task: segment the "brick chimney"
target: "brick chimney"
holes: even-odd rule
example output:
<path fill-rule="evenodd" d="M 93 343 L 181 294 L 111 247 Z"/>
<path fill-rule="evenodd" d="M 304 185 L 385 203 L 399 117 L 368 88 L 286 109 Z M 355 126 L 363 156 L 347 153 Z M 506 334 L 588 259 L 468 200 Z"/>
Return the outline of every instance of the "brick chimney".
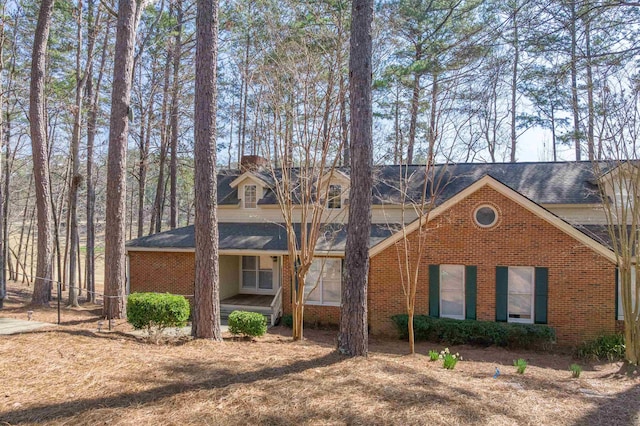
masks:
<path fill-rule="evenodd" d="M 257 170 L 262 168 L 268 166 L 269 162 L 268 160 L 260 156 L 256 155 L 244 155 L 241 157 L 240 168 L 243 171 L 248 171 Z"/>

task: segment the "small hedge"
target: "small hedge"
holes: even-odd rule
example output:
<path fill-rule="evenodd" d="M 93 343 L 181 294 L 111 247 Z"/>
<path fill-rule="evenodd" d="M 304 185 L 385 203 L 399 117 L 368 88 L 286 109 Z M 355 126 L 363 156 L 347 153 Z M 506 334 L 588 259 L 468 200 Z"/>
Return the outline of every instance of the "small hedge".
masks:
<path fill-rule="evenodd" d="M 228 318 L 228 328 L 231 333 L 235 335 L 241 334 L 250 337 L 259 337 L 265 334 L 267 330 L 267 325 L 266 318 L 260 313 L 241 311 L 232 311 Z"/>
<path fill-rule="evenodd" d="M 469 320 L 459 320 L 444 318 L 435 318 L 424 315 L 414 315 L 414 333 L 416 341 L 425 340 L 443 342 L 451 345 L 468 344 L 486 346 L 492 345 L 517 348 L 526 348 L 555 342 L 555 332 L 552 328 L 545 325 L 519 324 Z M 406 314 L 392 316 L 392 320 L 396 324 L 401 339 L 408 339 L 408 318 Z"/>
<path fill-rule="evenodd" d="M 593 340 L 585 342 L 578 347 L 576 355 L 581 358 L 593 361 L 617 361 L 625 359 L 625 342 L 624 335 L 620 334 L 610 334 L 608 335 L 603 335 Z"/>
<path fill-rule="evenodd" d="M 154 293 L 133 293 L 128 297 L 127 304 L 127 321 L 136 329 L 141 329 L 145 328 L 150 332 L 155 327 L 160 332 L 167 327 L 181 327 L 186 325 L 190 312 L 190 307 L 186 298 L 178 295 Z"/>
<path fill-rule="evenodd" d="M 293 318 L 291 314 L 286 314 L 281 317 L 281 325 L 288 328 L 293 328 Z"/>

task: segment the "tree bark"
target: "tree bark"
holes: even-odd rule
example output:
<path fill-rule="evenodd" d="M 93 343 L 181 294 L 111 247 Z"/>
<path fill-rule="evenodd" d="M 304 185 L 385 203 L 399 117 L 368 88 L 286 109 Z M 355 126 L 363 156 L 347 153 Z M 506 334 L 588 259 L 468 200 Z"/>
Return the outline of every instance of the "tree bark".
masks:
<path fill-rule="evenodd" d="M 219 294 L 219 268 L 218 245 L 216 157 L 216 113 L 217 91 L 216 82 L 217 70 L 218 0 L 197 0 L 196 31 L 194 140 L 195 145 L 195 285 L 192 335 L 197 338 L 206 338 L 221 342 Z"/>
<path fill-rule="evenodd" d="M 177 193 L 178 150 L 178 119 L 179 114 L 178 105 L 179 105 L 178 98 L 180 94 L 180 75 L 181 43 L 182 23 L 183 17 L 182 4 L 181 0 L 178 0 L 175 5 L 177 26 L 175 32 L 176 32 L 173 49 L 173 82 L 170 119 L 171 127 L 170 191 L 170 229 L 176 229 L 178 220 Z"/>
<path fill-rule="evenodd" d="M 49 305 L 50 291 L 52 272 L 52 252 L 51 213 L 49 203 L 51 190 L 49 176 L 48 150 L 44 104 L 45 70 L 47 46 L 53 8 L 54 0 L 41 0 L 33 47 L 31 71 L 29 116 L 31 137 L 37 212 L 38 242 L 36 276 L 32 298 L 32 305 Z"/>
<path fill-rule="evenodd" d="M 519 5 L 517 1 L 513 4 L 513 14 L 512 18 L 513 30 L 513 46 L 514 50 L 512 68 L 511 93 L 511 143 L 510 162 L 516 162 L 517 132 L 516 134 L 517 116 L 517 95 L 518 71 L 520 55 L 520 50 L 518 28 L 518 17 Z"/>
<path fill-rule="evenodd" d="M 107 176 L 105 240 L 105 296 L 103 313 L 110 319 L 124 317 L 125 287 L 125 234 L 126 194 L 126 156 L 128 133 L 134 46 L 137 20 L 135 0 L 119 0 L 113 79 L 112 87 Z"/>
<path fill-rule="evenodd" d="M 369 263 L 369 243 L 371 216 L 372 188 L 372 66 L 372 36 L 373 0 L 353 0 L 352 7 L 349 72 L 350 76 L 351 158 L 351 177 L 350 199 L 345 262 L 345 280 L 342 293 L 339 350 L 349 356 L 366 356 L 368 351 L 367 308 L 367 287 Z"/>

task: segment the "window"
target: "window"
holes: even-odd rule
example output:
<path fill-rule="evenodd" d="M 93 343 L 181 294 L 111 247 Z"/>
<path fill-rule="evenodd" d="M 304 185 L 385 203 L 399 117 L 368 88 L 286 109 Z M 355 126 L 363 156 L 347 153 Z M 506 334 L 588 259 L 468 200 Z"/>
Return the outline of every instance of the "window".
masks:
<path fill-rule="evenodd" d="M 465 319 L 465 267 L 462 265 L 440 265 L 440 316 L 443 317 L 458 319 Z"/>
<path fill-rule="evenodd" d="M 242 289 L 246 290 L 263 291 L 268 291 L 273 290 L 273 259 L 269 256 L 242 256 Z"/>
<path fill-rule="evenodd" d="M 498 217 L 497 210 L 493 207 L 488 205 L 484 205 L 477 208 L 474 213 L 474 219 L 477 225 L 484 228 L 489 228 L 496 224 Z"/>
<path fill-rule="evenodd" d="M 244 185 L 244 208 L 256 209 L 257 205 L 257 185 Z"/>
<path fill-rule="evenodd" d="M 508 267 L 508 322 L 534 323 L 534 267 Z"/>
<path fill-rule="evenodd" d="M 328 258 L 315 258 L 307 274 L 305 286 L 305 303 L 309 304 L 328 305 L 339 306 L 341 301 L 341 297 L 342 259 Z"/>
<path fill-rule="evenodd" d="M 617 293 L 617 320 L 624 320 L 624 315 L 622 299 L 621 284 L 620 274 L 618 272 Z M 636 267 L 631 267 L 631 287 L 632 305 L 632 309 L 636 309 L 636 288 L 637 284 L 636 277 Z"/>
<path fill-rule="evenodd" d="M 341 202 L 342 190 L 340 185 L 329 185 L 328 196 L 328 202 L 327 207 L 330 209 L 341 209 Z"/>

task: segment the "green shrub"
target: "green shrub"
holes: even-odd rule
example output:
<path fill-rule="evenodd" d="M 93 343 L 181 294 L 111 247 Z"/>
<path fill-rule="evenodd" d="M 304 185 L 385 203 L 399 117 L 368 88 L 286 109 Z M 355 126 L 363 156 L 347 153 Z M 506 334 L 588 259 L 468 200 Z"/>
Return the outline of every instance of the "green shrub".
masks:
<path fill-rule="evenodd" d="M 573 363 L 569 368 L 570 370 L 573 378 L 579 378 L 581 374 L 582 370 L 582 368 L 580 365 Z"/>
<path fill-rule="evenodd" d="M 440 354 L 435 350 L 431 350 L 430 349 L 429 354 L 430 361 L 437 361 L 439 358 Z"/>
<path fill-rule="evenodd" d="M 136 329 L 142 329 L 146 328 L 150 336 L 152 335 L 152 330 L 155 329 L 157 334 L 161 334 L 165 327 L 181 327 L 186 325 L 190 312 L 190 307 L 187 299 L 183 296 L 169 294 L 151 293 L 132 293 L 127 300 L 127 321 Z"/>
<path fill-rule="evenodd" d="M 498 322 L 467 320 L 457 320 L 445 318 L 435 318 L 424 315 L 415 315 L 414 320 L 414 333 L 416 341 L 421 340 L 426 340 L 442 342 L 452 345 L 468 344 L 484 346 L 492 345 L 515 348 L 527 348 L 555 342 L 555 332 L 552 328 L 545 325 L 503 323 Z M 392 317 L 401 338 L 408 339 L 408 317 L 405 313 Z"/>
<path fill-rule="evenodd" d="M 577 357 L 594 361 L 617 361 L 625 358 L 625 345 L 624 336 L 621 334 L 611 334 L 607 335 L 603 335 L 591 341 L 586 342 L 579 346 L 577 352 Z"/>
<path fill-rule="evenodd" d="M 281 318 L 281 325 L 285 326 L 283 327 L 292 328 L 293 326 L 293 318 L 291 314 L 286 314 L 288 315 L 283 315 Z"/>
<path fill-rule="evenodd" d="M 514 366 L 516 366 L 518 375 L 519 374 L 524 374 L 525 371 L 528 364 L 527 365 L 527 361 L 521 358 L 517 360 L 514 360 Z"/>
<path fill-rule="evenodd" d="M 235 335 L 241 334 L 250 337 L 259 337 L 265 334 L 267 330 L 267 325 L 266 318 L 260 313 L 241 311 L 232 311 L 228 318 L 228 322 L 229 332 Z"/>
<path fill-rule="evenodd" d="M 445 348 L 439 355 L 439 356 L 443 361 L 443 368 L 447 369 L 452 370 L 454 369 L 457 363 L 460 358 L 459 354 L 451 354 L 448 348 Z"/>

